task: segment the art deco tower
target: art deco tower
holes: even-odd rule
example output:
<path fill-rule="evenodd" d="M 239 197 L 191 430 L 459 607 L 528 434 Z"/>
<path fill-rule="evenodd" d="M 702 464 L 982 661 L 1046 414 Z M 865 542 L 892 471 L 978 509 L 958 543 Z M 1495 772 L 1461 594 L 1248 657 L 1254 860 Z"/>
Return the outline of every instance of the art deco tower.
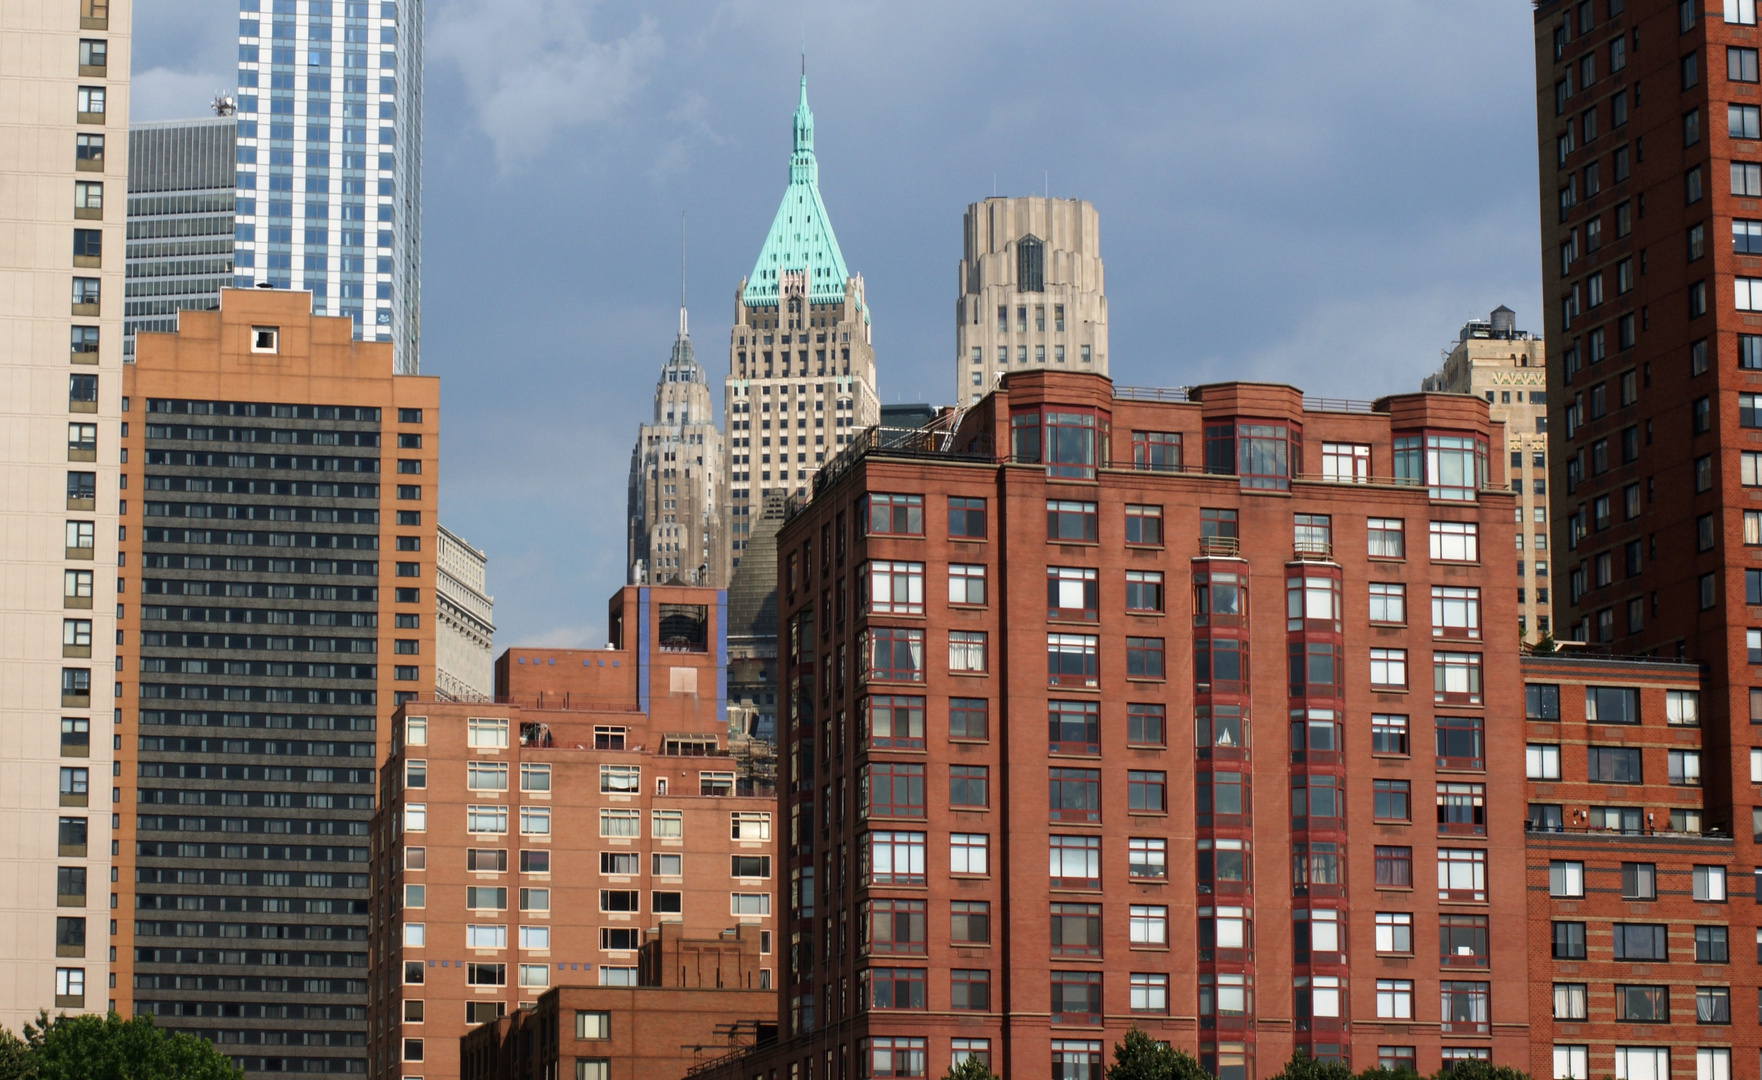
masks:
<path fill-rule="evenodd" d="M 994 197 L 969 205 L 963 219 L 963 255 L 959 268 L 960 295 L 957 302 L 956 402 L 975 403 L 1004 372 L 1041 369 L 1108 374 L 1108 323 L 1097 213 L 1089 201 L 1030 197 Z"/>
<path fill-rule="evenodd" d="M 630 584 L 673 582 L 720 587 L 726 581 L 722 516 L 716 483 L 722 476 L 722 437 L 716 428 L 706 374 L 695 359 L 682 295 L 677 337 L 656 387 L 652 421 L 641 425 L 631 460 L 628 493 L 629 526 L 628 551 Z"/>
<path fill-rule="evenodd" d="M 728 446 L 724 500 L 730 567 L 738 563 L 765 494 L 807 494 L 813 475 L 861 429 L 875 424 L 879 418 L 870 325 L 862 278 L 848 272 L 818 188 L 813 129 L 804 74 L 793 122 L 793 145 L 788 186 L 754 268 L 739 285 L 724 402 Z"/>

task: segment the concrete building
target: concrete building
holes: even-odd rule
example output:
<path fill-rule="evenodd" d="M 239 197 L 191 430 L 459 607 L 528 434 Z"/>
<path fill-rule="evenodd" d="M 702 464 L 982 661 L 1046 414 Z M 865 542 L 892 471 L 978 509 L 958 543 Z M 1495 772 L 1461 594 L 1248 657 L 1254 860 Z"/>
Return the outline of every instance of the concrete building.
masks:
<path fill-rule="evenodd" d="M 994 197 L 969 205 L 963 219 L 963 251 L 958 277 L 955 402 L 975 403 L 1004 372 L 1046 368 L 1107 375 L 1107 312 L 1096 209 L 1088 201 L 1031 197 Z"/>
<path fill-rule="evenodd" d="M 1703 724 L 1704 676 L 1699 665 L 1670 660 L 1593 656 L 1572 652 L 1524 657 L 1528 810 L 1526 892 L 1529 910 L 1531 1058 L 1525 1067 L 1531 1074 L 1567 1078 L 1655 1075 L 1742 1076 L 1758 1058 L 1758 1031 L 1746 1015 L 1758 972 L 1749 948 L 1753 919 L 1731 901 L 1748 902 L 1750 874 L 1731 833 L 1709 827 L 1711 780 L 1700 771 L 1718 755 Z"/>
<path fill-rule="evenodd" d="M 730 746 L 744 760 L 755 777 L 775 782 L 779 689 L 777 684 L 776 535 L 784 520 L 785 500 L 780 494 L 767 497 L 756 520 L 741 565 L 734 571 L 728 590 L 728 718 Z"/>
<path fill-rule="evenodd" d="M 442 526 L 437 525 L 435 694 L 437 700 L 488 701 L 494 692 L 493 659 L 493 600 L 486 592 L 487 555 Z"/>
<path fill-rule="evenodd" d="M 322 0 L 305 4 L 241 0 L 239 22 L 235 283 L 243 288 L 261 284 L 310 292 L 316 314 L 348 317 L 356 339 L 393 342 L 398 373 L 414 373 L 418 367 L 422 132 L 423 0 Z"/>
<path fill-rule="evenodd" d="M 1467 393 L 1486 398 L 1492 420 L 1505 424 L 1511 488 L 1519 498 L 1517 541 L 1520 635 L 1530 643 L 1553 634 L 1549 503 L 1547 474 L 1549 453 L 1546 401 L 1546 365 L 1542 339 L 1516 328 L 1514 311 L 1501 305 L 1485 320 L 1472 320 L 1464 326 L 1438 372 L 1424 380 L 1421 388 L 1429 392 Z"/>
<path fill-rule="evenodd" d="M 737 288 L 734 326 L 730 336 L 730 369 L 724 385 L 725 478 L 721 486 L 729 568 L 739 564 L 768 494 L 805 494 L 816 471 L 860 430 L 876 423 L 879 415 L 870 322 L 861 276 L 849 273 L 819 191 L 812 113 L 808 107 L 804 74 L 793 122 L 793 143 L 788 186 L 753 270 Z"/>
<path fill-rule="evenodd" d="M 122 704 L 114 788 L 120 861 L 109 917 L 117 1010 L 213 1041 L 249 1074 L 366 1071 L 369 830 L 376 766 L 390 744 L 386 718 L 401 700 L 434 697 L 438 379 L 395 375 L 391 344 L 355 342 L 346 319 L 313 315 L 305 293 L 226 289 L 218 311 L 183 311 L 177 334 L 140 333 L 135 362 L 125 371 L 124 512 L 119 574 L 125 575 L 116 678 Z"/>
<path fill-rule="evenodd" d="M 1513 496 L 1503 479 L 1504 437 L 1481 398 L 1418 394 L 1308 408 L 1294 387 L 1235 383 L 1152 393 L 1117 391 L 1100 375 L 1012 371 L 946 438 L 861 442 L 831 467 L 779 533 L 780 688 L 785 945 L 779 1042 L 712 1075 L 851 1075 L 939 1075 L 961 1055 L 983 1055 L 1000 1075 L 1091 1076 L 1130 1024 L 1191 1051 L 1221 1080 L 1275 1072 L 1296 1048 L 1359 1068 L 1406 1060 L 1424 1074 L 1461 1058 L 1527 1061 L 1530 1007 L 1525 895 L 1491 885 L 1523 874 L 1523 777 L 1513 751 L 1521 729 L 1515 619 Z M 1401 925 L 1424 957 L 1445 934 L 1476 951 L 1471 971 L 1384 959 L 1376 944 Z M 1327 471 L 1338 459 L 1369 460 L 1364 478 Z"/>
<path fill-rule="evenodd" d="M 185 310 L 208 310 L 218 307 L 220 290 L 233 284 L 236 116 L 222 115 L 200 119 L 136 124 L 130 126 L 124 340 L 125 355 L 132 357 L 136 331 L 170 332 L 176 330 L 176 313 Z"/>
<path fill-rule="evenodd" d="M 133 569 L 109 570 L 116 563 L 122 419 L 124 227 L 132 6 L 129 0 L 7 0 L 0 14 L 0 245 L 0 454 L 0 685 L 6 720 L 0 742 L 0 861 L 8 869 L 0 897 L 0 1023 L 14 1030 L 42 1010 L 103 1012 L 113 994 L 106 989 L 103 927 L 110 916 L 112 819 L 102 811 L 104 779 L 111 774 L 116 686 L 112 676 L 119 594 Z"/>
<path fill-rule="evenodd" d="M 631 459 L 628 486 L 629 539 L 628 550 L 629 581 L 633 584 L 674 583 L 719 587 L 725 584 L 727 563 L 719 482 L 725 479 L 721 435 L 715 424 L 714 407 L 704 370 L 695 360 L 682 296 L 677 337 L 656 386 L 652 420 L 641 425 Z"/>
<path fill-rule="evenodd" d="M 647 932 L 639 954 L 642 982 L 637 986 L 562 985 L 545 992 L 532 1006 L 472 1029 L 461 1042 L 461 1080 L 537 1080 L 574 1074 L 599 1080 L 641 1080 L 682 1077 L 692 1068 L 712 1062 L 762 1038 L 775 1038 L 775 992 L 754 988 L 760 958 L 758 933 L 748 924 L 734 927 L 708 938 L 685 937 L 679 923 L 665 923 Z"/>
<path fill-rule="evenodd" d="M 744 781 L 728 747 L 725 713 L 727 668 L 724 593 L 703 588 L 626 586 L 609 603 L 610 648 L 599 650 L 510 649 L 498 659 L 496 703 L 409 703 L 393 719 L 400 737 L 381 773 L 381 808 L 374 821 L 371 1076 L 455 1080 L 460 1074 L 459 1039 L 472 1027 L 533 1003 L 552 985 L 647 986 L 676 984 L 655 970 L 643 978 L 642 949 L 667 923 L 698 939 L 747 925 L 757 962 L 738 968 L 743 987 L 774 988 L 774 788 Z"/>

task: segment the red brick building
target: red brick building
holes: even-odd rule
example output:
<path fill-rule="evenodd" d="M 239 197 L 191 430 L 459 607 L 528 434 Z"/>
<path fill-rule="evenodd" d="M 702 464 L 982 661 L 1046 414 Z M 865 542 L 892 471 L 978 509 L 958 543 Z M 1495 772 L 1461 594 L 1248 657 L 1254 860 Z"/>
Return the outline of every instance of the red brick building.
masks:
<path fill-rule="evenodd" d="M 1686 659 L 1702 666 L 1705 681 L 1700 706 L 1700 830 L 1733 874 L 1757 867 L 1762 775 L 1754 764 L 1762 717 L 1762 376 L 1762 90 L 1756 10 L 1748 0 L 1637 0 L 1611 5 L 1547 1 L 1535 8 L 1540 195 L 1555 515 L 1554 560 L 1567 577 L 1557 598 L 1557 625 L 1595 650 Z M 1742 1024 L 1692 1032 L 1636 1021 L 1614 1029 L 1623 1046 L 1673 1041 L 1670 1066 L 1687 1076 L 1689 1046 L 1731 1049 L 1731 1064 L 1709 1061 L 1704 1077 L 1756 1077 L 1758 1044 L 1746 998 L 1762 982 L 1747 945 L 1756 921 L 1748 914 L 1728 934 L 1745 940 L 1725 968 L 1706 966 L 1700 980 L 1743 987 Z M 1672 1025 L 1688 1023 L 1686 970 L 1644 965 L 1685 981 L 1670 991 Z M 1714 925 L 1724 907 L 1683 904 L 1668 914 Z M 1661 1061 L 1637 1068 L 1617 1059 L 1615 1076 L 1644 1080 Z M 1668 941 L 1672 966 L 1686 961 L 1673 924 Z M 1609 1070 L 1593 1053 L 1589 1076 Z"/>
<path fill-rule="evenodd" d="M 412 702 L 394 715 L 390 757 L 380 772 L 380 806 L 372 827 L 369 1055 L 372 1076 L 456 1080 L 459 1040 L 471 1027 L 535 1004 L 552 985 L 626 987 L 698 984 L 677 964 L 652 958 L 645 973 L 641 951 L 675 923 L 697 940 L 735 932 L 738 956 L 705 966 L 706 949 L 691 949 L 693 970 L 714 970 L 708 984 L 753 991 L 725 1005 L 749 1020 L 774 1021 L 774 792 L 768 782 L 754 781 L 728 751 L 723 713 L 726 679 L 723 592 L 691 587 L 625 587 L 609 604 L 610 647 L 603 650 L 511 649 L 497 661 L 497 703 Z"/>
<path fill-rule="evenodd" d="M 775 1036 L 775 992 L 750 988 L 748 975 L 770 960 L 759 953 L 758 934 L 749 926 L 737 927 L 707 939 L 685 938 L 677 924 L 663 922 L 641 949 L 644 984 L 632 987 L 565 985 L 546 991 L 535 1004 L 472 1029 L 460 1042 L 461 1080 L 545 1080 L 570 1076 L 583 1080 L 639 1080 L 681 1077 L 695 1065 L 720 1058 L 737 1045 Z"/>
<path fill-rule="evenodd" d="M 1523 778 L 1515 755 L 1489 762 L 1486 747 L 1517 744 L 1520 709 L 1511 551 L 1514 503 L 1503 479 L 1503 433 L 1477 398 L 1412 393 L 1362 405 L 1305 401 L 1293 387 L 1228 383 L 1179 392 L 1117 390 L 1102 376 L 1018 373 L 937 435 L 894 446 L 866 439 L 828 467 L 779 535 L 785 915 L 781 1042 L 715 1075 L 818 1077 L 939 1075 L 960 1054 L 983 1054 L 1001 1074 L 1098 1078 L 1104 1056 L 1130 1024 L 1193 1050 L 1224 1080 L 1276 1069 L 1298 1045 L 1321 1057 L 1433 1069 L 1455 1056 L 1529 1061 L 1525 898 L 1488 884 L 1521 875 Z"/>
<path fill-rule="evenodd" d="M 1633 1080 L 1675 1076 L 1714 1080 L 1755 1073 L 1756 1027 L 1748 1022 L 1755 972 L 1748 948 L 1753 918 L 1734 919 L 1733 903 L 1750 909 L 1748 872 L 1734 862 L 1734 838 L 1705 828 L 1701 778 L 1702 682 L 1700 666 L 1673 661 L 1575 655 L 1525 657 L 1526 769 L 1529 782 L 1527 894 L 1530 914 L 1531 1074 L 1578 1079 L 1610 1076 Z"/>

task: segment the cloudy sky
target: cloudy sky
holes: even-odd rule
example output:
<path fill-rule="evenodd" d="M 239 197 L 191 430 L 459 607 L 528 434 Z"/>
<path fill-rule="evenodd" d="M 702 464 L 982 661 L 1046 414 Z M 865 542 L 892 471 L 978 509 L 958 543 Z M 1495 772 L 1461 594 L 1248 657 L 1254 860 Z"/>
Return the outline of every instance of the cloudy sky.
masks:
<path fill-rule="evenodd" d="M 1464 321 L 1506 302 L 1526 328 L 1540 326 L 1531 8 L 1526 1 L 1357 0 L 1356 4 L 995 0 L 677 0 L 634 5 L 575 0 L 427 0 L 422 372 L 443 378 L 442 522 L 489 553 L 499 644 L 600 645 L 607 597 L 624 579 L 625 482 L 630 448 L 675 331 L 680 211 L 689 219 L 688 299 L 697 351 L 720 395 L 737 282 L 751 267 L 786 182 L 791 115 L 804 40 L 823 193 L 849 267 L 866 278 L 882 401 L 946 401 L 952 393 L 956 275 L 963 207 L 988 194 L 1050 193 L 1093 200 L 1101 217 L 1114 377 L 1120 384 L 1174 386 L 1232 377 L 1288 381 L 1320 395 L 1367 398 L 1417 387 Z M 134 118 L 198 116 L 216 91 L 233 89 L 237 8 L 228 0 L 135 0 Z"/>

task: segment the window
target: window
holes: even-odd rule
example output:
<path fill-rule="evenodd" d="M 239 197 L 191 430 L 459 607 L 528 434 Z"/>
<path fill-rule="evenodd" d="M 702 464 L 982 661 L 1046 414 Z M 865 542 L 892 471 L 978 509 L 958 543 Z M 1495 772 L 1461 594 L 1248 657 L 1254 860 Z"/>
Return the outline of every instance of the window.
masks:
<path fill-rule="evenodd" d="M 1156 880 L 1167 879 L 1167 840 L 1162 838 L 1130 838 L 1128 842 L 1128 876 L 1133 879 Z"/>
<path fill-rule="evenodd" d="M 984 605 L 986 601 L 986 569 L 985 565 L 963 564 L 949 564 L 948 603 L 962 605 Z"/>
<path fill-rule="evenodd" d="M 1051 1019 L 1053 1023 L 1101 1024 L 1102 1002 L 1102 973 L 1097 971 L 1083 971 L 1071 972 L 1053 971 L 1051 975 Z"/>
<path fill-rule="evenodd" d="M 1669 998 L 1668 987 L 1657 985 L 1617 985 L 1615 989 L 1616 1007 L 1616 1019 L 1625 1022 L 1650 1023 L 1669 1023 Z"/>
<path fill-rule="evenodd" d="M 1401 624 L 1405 622 L 1405 586 L 1401 584 L 1372 582 L 1369 586 L 1369 620 L 1374 623 Z"/>
<path fill-rule="evenodd" d="M 1404 522 L 1398 519 L 1367 518 L 1368 548 L 1369 556 L 1375 558 L 1393 558 L 1398 559 L 1404 557 Z"/>
<path fill-rule="evenodd" d="M 1439 782 L 1436 786 L 1436 809 L 1438 833 L 1442 835 L 1486 836 L 1485 791 L 1483 784 L 1460 782 Z"/>
<path fill-rule="evenodd" d="M 1378 820 L 1397 821 L 1411 821 L 1410 782 L 1405 780 L 1375 779 L 1373 783 L 1373 817 Z"/>
<path fill-rule="evenodd" d="M 868 680 L 922 682 L 924 678 L 923 659 L 923 630 L 888 627 L 873 627 L 864 631 L 859 639 L 859 658 L 864 669 L 860 674 Z"/>
<path fill-rule="evenodd" d="M 1726 901 L 1726 869 L 1720 866 L 1696 865 L 1692 871 L 1692 891 L 1694 900 L 1706 902 L 1722 902 Z"/>
<path fill-rule="evenodd" d="M 504 910 L 507 906 L 507 889 L 503 887 L 468 886 L 466 890 L 466 905 L 468 909 L 483 910 Z"/>
<path fill-rule="evenodd" d="M 1096 754 L 1100 753 L 1099 738 L 1099 703 L 1092 701 L 1062 701 L 1054 700 L 1049 702 L 1049 753 Z"/>
<path fill-rule="evenodd" d="M 1615 923 L 1612 929 L 1613 941 L 1613 958 L 1617 960 L 1634 961 L 1663 960 L 1667 958 L 1665 926 L 1661 925 Z"/>
<path fill-rule="evenodd" d="M 549 835 L 551 830 L 550 807 L 522 807 L 520 811 L 520 830 L 523 835 Z"/>
<path fill-rule="evenodd" d="M 508 721 L 504 719 L 467 718 L 467 746 L 471 748 L 504 749 L 508 747 Z"/>
<path fill-rule="evenodd" d="M 1404 715 L 1374 714 L 1371 719 L 1372 754 L 1407 756 L 1410 752 L 1408 733 L 1408 717 Z"/>
<path fill-rule="evenodd" d="M 467 924 L 466 944 L 468 948 L 500 949 L 506 947 L 507 941 L 506 925 L 489 925 Z"/>
<path fill-rule="evenodd" d="M 923 1009 L 925 1005 L 925 987 L 926 971 L 922 969 L 898 968 L 872 968 L 865 974 L 870 992 L 867 996 L 871 1007 L 875 1009 Z"/>
<path fill-rule="evenodd" d="M 1486 853 L 1484 849 L 1470 850 L 1441 848 L 1438 852 L 1438 899 L 1443 900 L 1485 901 L 1486 897 Z"/>
<path fill-rule="evenodd" d="M 1377 846 L 1374 853 L 1375 882 L 1378 888 L 1409 888 L 1413 887 L 1412 864 L 1412 851 L 1411 847 Z"/>
<path fill-rule="evenodd" d="M 1322 477 L 1324 481 L 1346 483 L 1368 483 L 1370 478 L 1370 446 L 1365 444 L 1323 443 L 1322 452 Z"/>
<path fill-rule="evenodd" d="M 1700 1024 L 1730 1024 L 1730 993 L 1728 987 L 1697 987 L 1695 992 L 1696 1022 Z"/>
<path fill-rule="evenodd" d="M 1128 504 L 1125 508 L 1125 543 L 1132 545 L 1157 546 L 1162 545 L 1162 506 Z"/>
<path fill-rule="evenodd" d="M 1406 650 L 1372 648 L 1370 652 L 1370 681 L 1373 686 L 1397 689 L 1404 689 L 1407 685 Z"/>
<path fill-rule="evenodd" d="M 951 698 L 949 704 L 949 737 L 960 739 L 988 739 L 988 703 L 987 699 L 962 698 Z"/>
<path fill-rule="evenodd" d="M 1178 471 L 1182 463 L 1181 451 L 1182 442 L 1180 433 L 1133 431 L 1132 436 L 1133 460 L 1134 468 L 1141 470 Z"/>
<path fill-rule="evenodd" d="M 467 805 L 466 826 L 468 832 L 491 834 L 506 833 L 508 824 L 507 806 L 479 805 Z"/>
<path fill-rule="evenodd" d="M 1559 691 L 1557 685 L 1545 684 L 1525 684 L 1526 717 L 1532 720 L 1559 721 Z"/>
<path fill-rule="evenodd" d="M 1700 766 L 1700 755 L 1698 751 L 1684 751 L 1672 750 L 1667 752 L 1667 766 L 1668 782 L 1673 785 L 1688 786 L 1700 786 L 1701 781 Z"/>
<path fill-rule="evenodd" d="M 1412 928 L 1413 920 L 1411 913 L 1377 912 L 1375 916 L 1374 938 L 1376 952 L 1384 954 L 1411 954 L 1413 950 Z"/>
<path fill-rule="evenodd" d="M 1529 744 L 1526 748 L 1526 778 L 1536 780 L 1560 780 L 1560 746 L 1550 744 Z"/>
<path fill-rule="evenodd" d="M 1478 524 L 1473 522 L 1448 522 L 1432 521 L 1430 525 L 1430 557 L 1435 561 L 1478 562 Z"/>
<path fill-rule="evenodd" d="M 1285 424 L 1238 421 L 1233 424 L 1211 424 L 1204 428 L 1204 469 L 1209 473 L 1238 476 L 1243 489 L 1288 490 L 1293 466 L 1292 443 L 1300 441 L 1300 429 Z"/>
<path fill-rule="evenodd" d="M 1557 1020 L 1573 1020 L 1582 1021 L 1587 1018 L 1587 984 L 1566 984 L 1554 983 L 1553 988 L 1553 1018 Z"/>
<path fill-rule="evenodd" d="M 988 874 L 988 835 L 982 834 L 953 833 L 950 837 L 951 873 L 977 875 Z"/>
<path fill-rule="evenodd" d="M 1098 572 L 1094 569 L 1059 567 L 1054 566 L 1047 569 L 1048 605 L 1048 619 L 1083 621 L 1096 621 L 1098 617 L 1099 599 Z"/>
<path fill-rule="evenodd" d="M 1101 956 L 1101 904 L 1053 903 L 1050 908 L 1050 923 L 1049 942 L 1052 955 Z"/>
<path fill-rule="evenodd" d="M 1432 621 L 1432 637 L 1480 638 L 1480 619 L 1479 588 L 1431 586 Z"/>
<path fill-rule="evenodd" d="M 986 500 L 982 498 L 950 497 L 948 501 L 949 521 L 949 536 L 954 538 L 985 539 L 987 535 Z"/>
<path fill-rule="evenodd" d="M 1164 638 L 1126 637 L 1127 678 L 1160 679 L 1164 677 Z"/>
<path fill-rule="evenodd" d="M 923 536 L 923 496 L 900 494 L 870 494 L 864 498 L 867 506 L 865 516 L 868 535 L 890 535 Z"/>
<path fill-rule="evenodd" d="M 1636 724 L 1640 722 L 1638 692 L 1637 688 L 1587 686 L 1585 693 L 1586 720 L 1590 722 L 1608 724 Z"/>
<path fill-rule="evenodd" d="M 602 1011 L 576 1011 L 575 1034 L 578 1040 L 601 1040 L 610 1038 L 610 1013 Z"/>
<path fill-rule="evenodd" d="M 950 901 L 951 921 L 950 941 L 960 943 L 983 944 L 989 943 L 989 901 Z"/>
<path fill-rule="evenodd" d="M 1098 540 L 1097 510 L 1096 503 L 1060 500 L 1047 500 L 1048 541 L 1067 543 L 1094 542 Z"/>
<path fill-rule="evenodd" d="M 1126 610 L 1133 612 L 1156 613 L 1163 611 L 1163 573 L 1156 571 L 1129 571 L 1125 572 L 1126 584 Z"/>
<path fill-rule="evenodd" d="M 906 885 L 920 885 L 925 883 L 925 834 L 921 832 L 875 831 L 868 835 L 864 850 L 867 878 L 871 885 L 899 884 Z"/>
<path fill-rule="evenodd" d="M 1587 748 L 1587 779 L 1594 783 L 1623 784 L 1642 784 L 1642 756 L 1639 748 L 1591 746 Z"/>
<path fill-rule="evenodd" d="M 1100 836 L 1072 836 L 1055 834 L 1049 837 L 1049 878 L 1051 888 L 1100 889 Z"/>
<path fill-rule="evenodd" d="M 924 610 L 924 563 L 876 561 L 868 563 L 866 576 L 870 583 L 867 610 L 874 613 L 911 614 L 922 614 Z"/>
<path fill-rule="evenodd" d="M 641 792 L 641 767 L 628 765 L 609 765 L 601 764 L 600 769 L 600 780 L 599 789 L 602 793 L 637 794 Z"/>
<path fill-rule="evenodd" d="M 955 807 L 974 807 L 983 808 L 988 806 L 988 768 L 984 766 L 952 765 L 950 769 L 950 787 L 949 804 Z"/>
<path fill-rule="evenodd" d="M 1091 635 L 1061 634 L 1048 634 L 1048 685 L 1094 687 L 1098 686 L 1098 638 Z"/>
<path fill-rule="evenodd" d="M 1752 25 L 1756 24 L 1755 0 L 1725 0 L 1724 7 L 1724 21 L 1731 24 Z"/>
<path fill-rule="evenodd" d="M 1051 820 L 1100 822 L 1100 771 L 1095 769 L 1051 768 L 1049 772 L 1049 804 Z"/>
<path fill-rule="evenodd" d="M 924 745 L 924 698 L 899 695 L 872 695 L 864 700 L 869 719 L 870 746 L 877 748 L 921 749 Z"/>
<path fill-rule="evenodd" d="M 1136 1013 L 1166 1014 L 1168 1010 L 1168 978 L 1167 974 L 1130 973 L 1130 1010 Z"/>
<path fill-rule="evenodd" d="M 1410 1020 L 1414 1019 L 1413 1004 L 1413 982 L 1409 980 L 1379 979 L 1376 982 L 1376 1014 L 1379 1019 L 1402 1020 Z"/>
<path fill-rule="evenodd" d="M 1142 746 L 1161 746 L 1166 744 L 1165 708 L 1162 704 L 1139 703 L 1128 703 L 1127 708 L 1127 718 L 1128 722 L 1127 741 L 1129 745 Z"/>
<path fill-rule="evenodd" d="M 865 1040 L 868 1075 L 876 1078 L 911 1077 L 925 1077 L 927 1068 L 926 1039 L 910 1037 L 879 1037 Z"/>
<path fill-rule="evenodd" d="M 1482 982 L 1444 981 L 1440 985 L 1440 1014 L 1445 1032 L 1464 1033 L 1484 1033 L 1488 1030 L 1489 1016 L 1490 984 Z"/>
<path fill-rule="evenodd" d="M 1585 924 L 1581 922 L 1565 922 L 1557 921 L 1552 924 L 1552 958 L 1559 960 L 1577 960 L 1586 958 Z"/>
<path fill-rule="evenodd" d="M 987 670 L 986 661 L 986 634 L 982 632 L 962 631 L 950 631 L 949 636 L 949 668 L 950 672 L 983 673 Z"/>
<path fill-rule="evenodd" d="M 601 808 L 600 813 L 600 836 L 605 837 L 623 836 L 634 837 L 639 835 L 640 821 L 640 810 L 618 810 Z"/>
<path fill-rule="evenodd" d="M 1165 772 L 1129 770 L 1127 776 L 1128 811 L 1136 813 L 1162 813 L 1167 811 L 1167 776 Z"/>

